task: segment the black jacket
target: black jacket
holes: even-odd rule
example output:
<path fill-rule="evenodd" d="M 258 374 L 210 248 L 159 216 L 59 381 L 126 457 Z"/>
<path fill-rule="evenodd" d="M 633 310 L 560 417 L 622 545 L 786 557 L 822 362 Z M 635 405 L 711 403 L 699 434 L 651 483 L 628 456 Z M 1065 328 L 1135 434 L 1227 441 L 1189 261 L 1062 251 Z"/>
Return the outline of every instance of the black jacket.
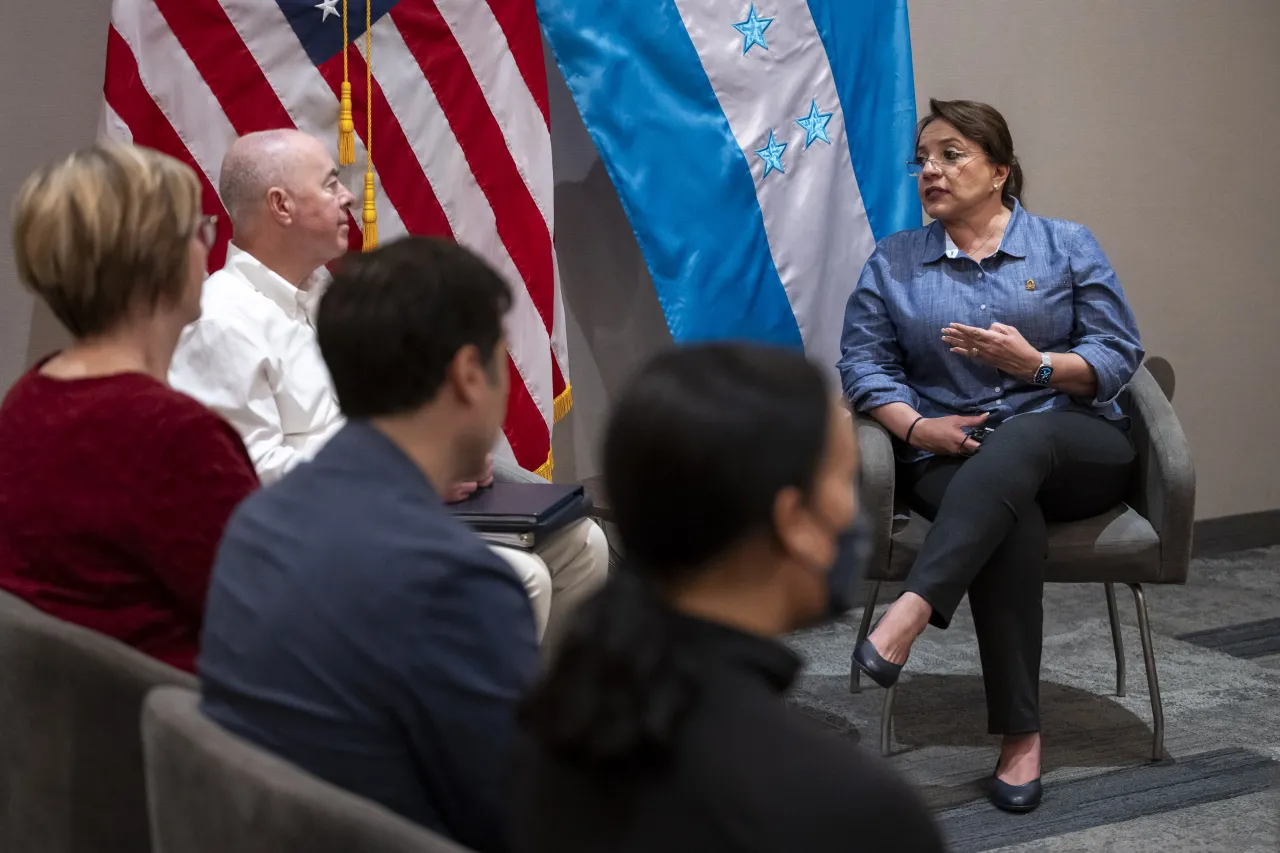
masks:
<path fill-rule="evenodd" d="M 525 741 L 518 748 L 512 843 L 514 853 L 755 853 L 805 853 L 809 851 L 928 853 L 945 849 L 938 832 L 921 800 L 885 763 L 787 707 L 782 696 L 800 670 L 800 660 L 782 644 L 700 620 L 678 616 L 680 652 L 696 661 L 701 687 L 695 705 L 681 723 L 670 754 L 641 768 L 586 767 Z"/>

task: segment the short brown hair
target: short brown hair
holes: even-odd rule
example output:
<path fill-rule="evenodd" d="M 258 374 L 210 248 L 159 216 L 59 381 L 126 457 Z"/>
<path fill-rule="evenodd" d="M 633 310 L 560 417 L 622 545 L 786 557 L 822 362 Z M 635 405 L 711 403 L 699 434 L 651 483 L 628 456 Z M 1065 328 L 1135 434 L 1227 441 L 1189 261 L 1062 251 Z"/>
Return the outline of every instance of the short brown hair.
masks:
<path fill-rule="evenodd" d="M 135 310 L 151 311 L 178 301 L 186 285 L 189 242 L 201 210 L 201 186 L 194 171 L 178 160 L 146 148 L 121 144 L 99 144 L 77 151 L 61 161 L 38 170 L 25 181 L 16 198 L 13 215 L 13 244 L 19 277 L 28 288 L 43 299 L 66 328 L 77 338 L 91 337 L 109 330 Z"/>
<path fill-rule="evenodd" d="M 1013 199 L 1021 200 L 1025 185 L 1022 167 L 1015 155 L 1011 134 L 1006 121 L 999 111 L 985 103 L 968 100 L 942 101 L 930 98 L 930 113 L 919 122 L 916 143 L 918 147 L 920 135 L 929 124 L 940 119 L 952 125 L 965 137 L 975 142 L 992 162 L 1009 168 L 1009 175 L 1002 187 L 1002 199 L 1006 207 L 1012 208 Z"/>

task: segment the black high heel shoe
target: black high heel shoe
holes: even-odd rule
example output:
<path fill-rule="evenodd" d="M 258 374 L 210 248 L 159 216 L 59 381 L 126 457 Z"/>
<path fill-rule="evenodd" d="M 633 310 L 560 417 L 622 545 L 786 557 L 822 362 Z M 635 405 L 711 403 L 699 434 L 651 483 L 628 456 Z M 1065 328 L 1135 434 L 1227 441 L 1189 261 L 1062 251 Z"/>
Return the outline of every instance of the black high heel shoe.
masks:
<path fill-rule="evenodd" d="M 1033 811 L 1040 805 L 1043 795 L 1043 787 L 1040 777 L 1021 785 L 1013 785 L 998 779 L 998 762 L 987 793 L 990 802 L 999 809 L 1013 813 L 1027 813 Z"/>
<path fill-rule="evenodd" d="M 855 647 L 853 654 L 853 662 L 878 685 L 886 689 L 896 685 L 904 664 L 895 664 L 884 659 L 877 651 L 868 638 L 864 638 Z"/>

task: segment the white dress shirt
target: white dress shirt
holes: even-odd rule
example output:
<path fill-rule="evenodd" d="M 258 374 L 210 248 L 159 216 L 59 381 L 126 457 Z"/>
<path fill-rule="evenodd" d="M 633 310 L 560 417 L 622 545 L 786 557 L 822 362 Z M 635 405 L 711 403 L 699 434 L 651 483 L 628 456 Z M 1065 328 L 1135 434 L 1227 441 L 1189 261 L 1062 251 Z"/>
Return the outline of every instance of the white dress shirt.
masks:
<path fill-rule="evenodd" d="M 201 318 L 183 331 L 169 373 L 171 385 L 204 403 L 229 421 L 242 436 L 263 484 L 274 482 L 300 462 L 310 458 L 344 423 L 316 338 L 312 317 L 319 295 L 315 290 L 301 291 L 252 256 L 232 245 L 223 268 L 208 278 L 203 285 Z"/>

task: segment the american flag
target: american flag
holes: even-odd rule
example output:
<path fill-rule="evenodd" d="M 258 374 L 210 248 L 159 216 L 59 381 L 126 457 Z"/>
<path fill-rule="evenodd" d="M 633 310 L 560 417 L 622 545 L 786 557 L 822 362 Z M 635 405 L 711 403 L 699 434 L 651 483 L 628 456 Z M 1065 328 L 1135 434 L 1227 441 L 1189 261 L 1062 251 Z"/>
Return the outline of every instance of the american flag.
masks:
<path fill-rule="evenodd" d="M 371 129 L 378 237 L 383 241 L 408 233 L 450 236 L 488 260 L 510 282 L 516 298 L 507 320 L 511 389 L 504 441 L 521 466 L 551 477 L 551 427 L 571 406 L 564 319 L 553 240 L 553 186 L 546 74 L 534 0 L 370 0 L 265 0 L 115 0 L 108 40 L 101 135 L 154 148 L 189 163 L 203 179 L 205 212 L 219 214 L 219 240 L 210 258 L 211 270 L 221 266 L 231 229 L 215 189 L 224 152 L 237 136 L 262 129 L 296 128 L 327 142 L 337 156 L 345 52 L 356 131 L 354 164 L 343 169 L 343 180 L 361 199 Z M 353 251 L 361 246 L 359 201 L 351 229 Z M 371 50 L 365 50 L 366 14 L 371 18 Z M 344 5 L 348 27 L 344 52 Z"/>

